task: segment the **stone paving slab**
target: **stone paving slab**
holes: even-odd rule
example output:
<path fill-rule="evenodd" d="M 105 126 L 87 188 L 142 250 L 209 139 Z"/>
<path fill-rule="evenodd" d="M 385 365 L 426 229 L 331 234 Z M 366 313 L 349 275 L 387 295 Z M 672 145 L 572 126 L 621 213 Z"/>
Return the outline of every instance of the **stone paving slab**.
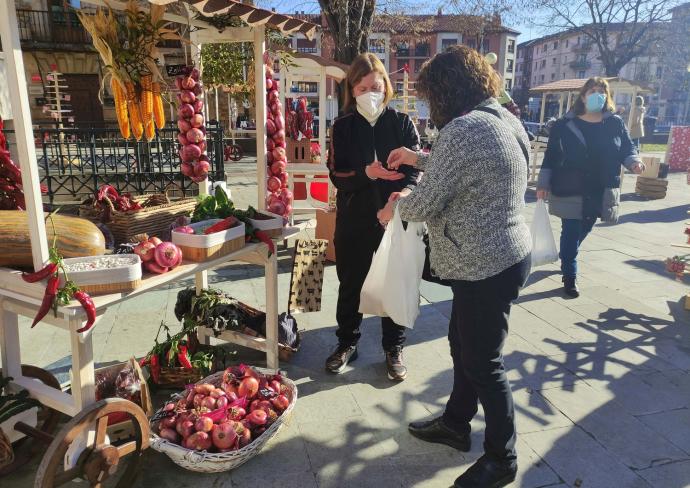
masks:
<path fill-rule="evenodd" d="M 663 269 L 663 258 L 675 252 L 668 244 L 681 241 L 688 203 L 684 175 L 671 175 L 666 200 L 646 201 L 630 194 L 635 178 L 625 177 L 621 223 L 615 226 L 597 225 L 583 247 L 580 259 L 582 297 L 574 301 L 563 297 L 557 263 L 535 269 L 511 316 L 510 333 L 504 353 L 516 407 L 520 472 L 513 487 L 690 488 L 690 314 L 679 304 L 689 285 L 675 281 Z M 367 317 L 363 323 L 359 358 L 340 376 L 327 375 L 322 365 L 334 344 L 337 280 L 334 265 L 326 266 L 321 312 L 296 315 L 303 334 L 302 348 L 290 363 L 280 364 L 297 383 L 301 396 L 290 422 L 258 457 L 230 473 L 200 475 L 178 468 L 167 457 L 149 450 L 145 455 L 146 468 L 134 486 L 239 488 L 262 486 L 286 488 L 399 487 L 446 488 L 481 455 L 484 429 L 482 408 L 472 423 L 473 450 L 463 454 L 445 446 L 424 443 L 408 435 L 407 422 L 432 417 L 442 412 L 454 380 L 446 335 L 452 296 L 447 288 L 423 282 L 420 318 L 408 335 L 405 357 L 410 372 L 407 381 L 396 385 L 385 378 L 379 320 Z M 94 330 L 95 361 L 105 363 L 145 353 L 150 347 L 162 319 L 176 328 L 173 309 L 177 292 L 194 284 L 187 280 L 111 308 Z M 66 333 L 46 327 L 31 329 L 23 318 L 20 329 L 25 362 L 49 367 L 67 377 L 70 351 Z M 265 304 L 261 267 L 232 264 L 210 272 L 208 282 L 261 309 Z M 256 188 L 249 163 L 231 166 L 230 186 L 237 206 L 255 203 Z M 291 267 L 290 252 L 279 251 L 279 308 L 285 310 Z M 33 487 L 35 463 L 0 481 L 2 488 Z M 238 359 L 261 365 L 262 355 L 242 349 Z M 534 209 L 532 193 L 526 214 L 530 219 Z M 552 218 L 552 227 L 557 233 L 561 223 Z"/>

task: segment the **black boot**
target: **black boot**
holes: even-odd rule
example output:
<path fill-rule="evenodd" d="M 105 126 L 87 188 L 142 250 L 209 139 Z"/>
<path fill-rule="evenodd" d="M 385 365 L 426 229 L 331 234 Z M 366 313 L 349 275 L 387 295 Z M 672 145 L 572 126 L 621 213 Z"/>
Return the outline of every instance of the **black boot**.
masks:
<path fill-rule="evenodd" d="M 565 294 L 572 298 L 576 298 L 580 295 L 578 286 L 575 277 L 563 277 L 564 289 Z"/>
<path fill-rule="evenodd" d="M 455 480 L 454 488 L 501 488 L 509 484 L 515 480 L 517 469 L 517 465 L 489 459 L 485 454 L 464 473 Z"/>
<path fill-rule="evenodd" d="M 416 437 L 427 442 L 438 443 L 447 445 L 461 451 L 466 452 L 470 451 L 471 447 L 471 440 L 470 433 L 462 434 L 455 431 L 445 424 L 442 417 L 439 417 L 428 421 L 414 422 L 409 424 L 408 429 L 411 434 Z"/>

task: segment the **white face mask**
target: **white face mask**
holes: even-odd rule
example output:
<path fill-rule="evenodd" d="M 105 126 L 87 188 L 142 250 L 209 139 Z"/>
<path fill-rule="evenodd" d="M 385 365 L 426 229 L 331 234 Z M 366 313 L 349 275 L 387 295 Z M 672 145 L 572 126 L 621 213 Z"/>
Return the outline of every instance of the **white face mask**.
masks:
<path fill-rule="evenodd" d="M 380 92 L 368 92 L 356 97 L 357 111 L 372 124 L 376 121 L 383 111 L 384 107 L 383 103 L 384 97 L 384 93 Z"/>

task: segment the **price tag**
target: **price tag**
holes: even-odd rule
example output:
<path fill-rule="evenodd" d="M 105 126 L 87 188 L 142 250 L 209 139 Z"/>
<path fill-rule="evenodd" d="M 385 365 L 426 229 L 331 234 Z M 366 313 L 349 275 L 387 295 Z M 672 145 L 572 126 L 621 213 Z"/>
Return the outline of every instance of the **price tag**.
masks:
<path fill-rule="evenodd" d="M 187 66 L 183 64 L 177 64 L 173 65 L 167 65 L 165 66 L 166 72 L 168 76 L 176 76 L 184 74 L 185 70 Z"/>

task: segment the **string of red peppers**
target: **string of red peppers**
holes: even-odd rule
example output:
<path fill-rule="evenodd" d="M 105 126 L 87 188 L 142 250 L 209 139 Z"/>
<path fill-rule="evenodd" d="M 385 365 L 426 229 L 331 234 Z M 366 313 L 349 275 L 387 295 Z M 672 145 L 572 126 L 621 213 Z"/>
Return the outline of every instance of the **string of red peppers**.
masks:
<path fill-rule="evenodd" d="M 57 235 L 51 214 L 49 218 L 53 227 L 54 239 L 49 252 L 49 263 L 42 269 L 32 273 L 23 273 L 22 277 L 25 282 L 34 283 L 48 278 L 48 280 L 41 305 L 32 323 L 32 328 L 46 316 L 52 308 L 57 316 L 57 306 L 62 305 L 68 305 L 71 300 L 75 299 L 80 303 L 86 314 L 87 319 L 85 325 L 76 331 L 80 333 L 87 331 L 93 326 L 96 320 L 96 308 L 94 302 L 88 294 L 77 287 L 75 283 L 70 280 L 64 267 L 63 259 L 56 246 Z M 61 272 L 65 283 L 60 288 L 60 276 Z"/>

